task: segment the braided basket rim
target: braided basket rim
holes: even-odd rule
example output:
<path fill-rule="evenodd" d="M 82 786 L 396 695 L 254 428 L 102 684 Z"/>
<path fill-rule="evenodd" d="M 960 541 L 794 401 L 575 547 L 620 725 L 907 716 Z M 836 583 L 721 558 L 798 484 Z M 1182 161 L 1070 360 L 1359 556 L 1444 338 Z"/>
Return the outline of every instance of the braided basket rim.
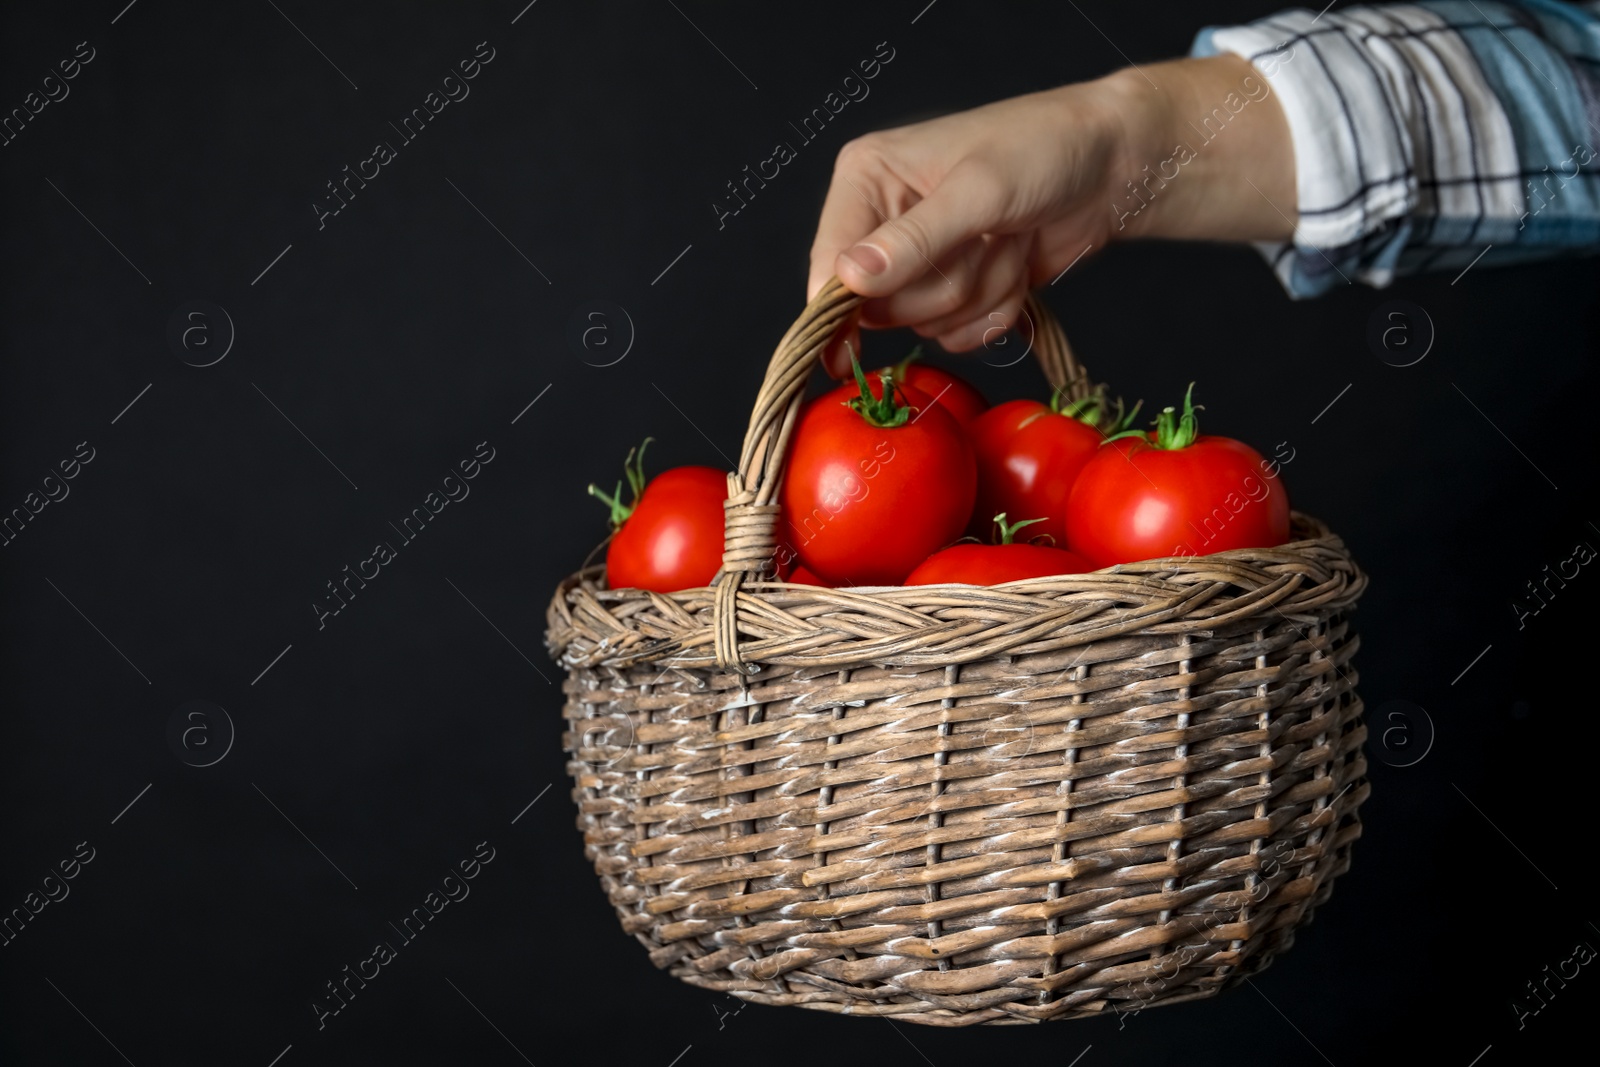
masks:
<path fill-rule="evenodd" d="M 1251 610 L 1262 601 L 1288 602 L 1286 617 L 1311 609 L 1354 609 L 1368 581 L 1341 539 L 1320 520 L 1300 512 L 1291 513 L 1297 539 L 1271 548 L 1234 549 L 1202 556 L 1164 557 L 1115 565 L 1086 573 L 1024 579 L 996 585 L 862 586 L 836 589 L 769 580 L 746 582 L 738 593 L 744 604 L 754 599 L 790 614 L 810 611 L 826 619 L 827 608 L 860 607 L 865 597 L 889 609 L 931 610 L 1007 602 L 1011 613 L 1057 611 L 1063 603 L 1101 593 L 1108 603 L 1143 603 L 1147 610 L 1133 618 L 1155 617 L 1148 627 L 1124 624 L 1108 630 L 1097 612 L 1053 629 L 1050 647 L 1065 647 L 1123 633 L 1160 632 L 1172 624 L 1192 632 L 1218 614 L 1172 613 L 1172 604 L 1192 604 L 1197 612 L 1216 597 L 1195 595 L 1202 583 L 1237 589 L 1246 602 L 1227 614 Z M 671 667 L 713 667 L 718 664 L 711 648 L 715 585 L 662 593 L 629 588 L 613 590 L 599 583 L 604 567 L 595 564 L 568 575 L 558 585 L 547 612 L 546 644 L 552 658 L 564 666 L 615 667 L 656 663 Z M 802 653 L 764 654 L 761 640 L 746 640 L 752 667 L 840 667 L 867 662 L 895 665 L 928 661 L 925 653 L 889 653 L 882 656 Z M 582 634 L 577 614 L 597 623 L 595 611 L 583 612 L 586 597 L 618 627 L 632 632 L 592 641 Z M 941 649 L 941 661 L 956 665 L 1014 649 L 993 645 Z M 1327 575 L 1308 601 L 1293 597 L 1306 571 Z M 645 614 L 647 609 L 657 637 L 646 636 L 638 626 Z"/>

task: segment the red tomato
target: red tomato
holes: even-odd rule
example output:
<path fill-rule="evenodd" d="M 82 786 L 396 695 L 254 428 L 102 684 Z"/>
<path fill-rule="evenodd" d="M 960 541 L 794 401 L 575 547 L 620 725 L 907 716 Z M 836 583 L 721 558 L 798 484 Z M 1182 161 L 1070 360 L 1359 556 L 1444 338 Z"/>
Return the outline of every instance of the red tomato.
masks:
<path fill-rule="evenodd" d="M 1158 416 L 1156 432 L 1107 443 L 1082 471 L 1068 501 L 1069 546 L 1099 566 L 1167 556 L 1195 556 L 1239 548 L 1276 546 L 1289 538 L 1289 506 L 1282 482 L 1259 453 L 1235 439 L 1199 435 L 1190 396 L 1186 396 L 1181 418 L 1169 407 Z"/>
<path fill-rule="evenodd" d="M 775 573 L 769 580 L 820 587 L 825 587 L 826 583 L 805 567 L 796 563 L 792 553 L 780 551 L 775 553 L 774 564 Z"/>
<path fill-rule="evenodd" d="M 979 490 L 971 532 L 982 537 L 987 531 L 988 517 L 998 512 L 1041 517 L 1035 533 L 1049 535 L 1057 546 L 1067 546 L 1066 503 L 1077 475 L 1096 453 L 1105 436 L 1092 423 L 1074 415 L 1053 411 L 1048 405 L 1032 400 L 1011 400 L 982 413 L 968 429 L 978 465 Z"/>
<path fill-rule="evenodd" d="M 918 362 L 921 351 L 920 346 L 906 359 L 892 367 L 895 382 L 920 391 L 949 413 L 964 429 L 989 407 L 981 392 L 954 373 Z"/>
<path fill-rule="evenodd" d="M 686 466 L 666 470 L 645 485 L 642 469 L 643 451 L 649 439 L 636 452 L 630 451 L 625 469 L 635 497 L 631 505 L 620 504 L 621 482 L 614 496 L 608 496 L 591 484 L 588 491 L 610 505 L 615 532 L 608 547 L 606 562 L 607 583 L 612 589 L 639 588 L 662 593 L 707 586 L 722 563 L 724 502 L 727 496 L 727 474 L 712 467 Z"/>
<path fill-rule="evenodd" d="M 1040 521 L 1034 520 L 1008 525 L 1003 513 L 993 519 L 1000 525 L 1003 543 L 991 545 L 970 543 L 955 544 L 932 555 L 915 569 L 905 580 L 905 586 L 953 583 L 976 585 L 994 585 L 1022 579 L 1088 572 L 1096 568 L 1086 560 L 1071 551 L 1041 545 L 1012 543 L 1011 538 L 1016 529 Z"/>
<path fill-rule="evenodd" d="M 797 566 L 792 573 L 786 580 L 792 584 L 796 584 L 825 587 L 825 583 L 813 573 L 804 566 Z"/>
<path fill-rule="evenodd" d="M 970 513 L 977 485 L 972 451 L 954 418 L 920 391 L 903 385 L 884 397 L 880 378 L 869 384 L 857 365 L 857 385 L 845 385 L 811 401 L 802 411 L 792 434 L 781 491 L 780 558 L 791 555 L 830 586 L 898 584 L 921 560 L 960 535 Z"/>
<path fill-rule="evenodd" d="M 919 565 L 903 582 L 906 586 L 952 583 L 989 586 L 1022 579 L 1087 572 L 1096 569 L 1089 561 L 1070 551 L 1032 544 L 987 545 L 963 543 L 941 550 Z"/>

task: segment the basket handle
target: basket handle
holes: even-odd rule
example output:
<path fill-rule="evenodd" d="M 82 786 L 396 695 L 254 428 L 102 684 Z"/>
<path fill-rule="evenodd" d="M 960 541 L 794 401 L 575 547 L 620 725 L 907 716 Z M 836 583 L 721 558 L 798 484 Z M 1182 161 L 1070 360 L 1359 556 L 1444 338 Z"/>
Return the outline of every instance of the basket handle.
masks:
<path fill-rule="evenodd" d="M 770 361 L 753 408 L 736 472 L 729 474 L 729 494 L 725 506 L 725 548 L 722 567 L 714 580 L 714 645 L 718 666 L 753 673 L 738 653 L 737 596 L 746 576 L 760 576 L 776 549 L 775 531 L 780 508 L 776 500 L 786 451 L 810 373 L 828 342 L 856 315 L 864 298 L 846 289 L 836 276 L 824 285 L 781 339 Z M 1082 399 L 1092 391 L 1088 378 L 1073 354 L 1055 315 L 1032 293 L 1024 301 L 1023 314 L 1033 325 L 1032 349 L 1051 385 L 1068 401 Z"/>

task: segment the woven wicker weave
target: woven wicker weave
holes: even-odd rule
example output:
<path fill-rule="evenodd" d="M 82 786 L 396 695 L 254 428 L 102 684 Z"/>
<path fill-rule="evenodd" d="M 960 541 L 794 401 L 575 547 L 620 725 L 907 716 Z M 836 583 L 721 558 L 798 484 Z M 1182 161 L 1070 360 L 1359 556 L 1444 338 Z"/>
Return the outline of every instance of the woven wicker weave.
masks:
<path fill-rule="evenodd" d="M 606 588 L 596 567 L 565 580 L 548 609 L 548 646 L 566 668 L 565 743 L 587 853 L 625 929 L 646 946 L 654 963 L 690 983 L 758 1002 L 957 1026 L 1103 1014 L 1208 996 L 1267 965 L 1346 869 L 1368 788 L 1348 614 L 1366 584 L 1338 537 L 1298 512 L 1292 544 L 1129 564 L 1094 573 L 985 586 L 830 589 L 760 580 L 759 567 L 772 555 L 778 475 L 805 381 L 821 348 L 860 302 L 833 280 L 781 340 L 757 400 L 728 506 L 725 564 L 712 587 L 665 595 Z M 1089 388 L 1051 314 L 1030 300 L 1034 349 L 1051 381 L 1072 399 Z"/>

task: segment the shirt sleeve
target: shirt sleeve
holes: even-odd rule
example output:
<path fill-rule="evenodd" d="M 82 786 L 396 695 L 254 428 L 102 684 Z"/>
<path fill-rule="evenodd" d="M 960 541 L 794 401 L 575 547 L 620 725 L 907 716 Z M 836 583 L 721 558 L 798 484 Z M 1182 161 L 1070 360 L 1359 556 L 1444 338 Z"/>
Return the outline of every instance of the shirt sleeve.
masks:
<path fill-rule="evenodd" d="M 1194 40 L 1193 55 L 1236 53 L 1252 62 L 1288 118 L 1296 164 L 1298 209 L 1292 241 L 1257 244 L 1292 297 L 1310 297 L 1356 280 L 1383 287 L 1397 275 L 1488 266 L 1600 250 L 1600 7 L 1600 3 L 1569 4 L 1546 0 L 1440 0 L 1313 11 L 1294 9 L 1243 26 L 1206 28 Z M 1219 107 L 1194 127 L 1204 142 L 1223 134 L 1232 108 Z M 1259 83 L 1249 100 L 1265 98 Z"/>

